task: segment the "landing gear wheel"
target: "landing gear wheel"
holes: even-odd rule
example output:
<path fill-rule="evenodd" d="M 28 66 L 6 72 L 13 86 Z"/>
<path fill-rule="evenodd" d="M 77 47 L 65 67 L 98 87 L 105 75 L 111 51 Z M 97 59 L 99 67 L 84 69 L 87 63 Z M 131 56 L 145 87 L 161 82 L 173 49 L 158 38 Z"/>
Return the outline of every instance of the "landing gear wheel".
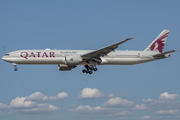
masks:
<path fill-rule="evenodd" d="M 81 71 L 84 73 L 87 71 L 84 69 Z"/>
<path fill-rule="evenodd" d="M 91 71 L 93 70 L 89 71 L 89 75 L 90 74 L 94 73 Z"/>
<path fill-rule="evenodd" d="M 94 70 L 95 71 L 99 70 L 95 67 Z"/>
<path fill-rule="evenodd" d="M 91 68 L 87 65 L 83 66 L 88 70 Z"/>
<path fill-rule="evenodd" d="M 92 71 L 97 71 L 98 70 L 96 66 L 94 65 L 89 65 L 91 66 L 87 65 L 84 65 L 85 69 L 82 70 L 83 73 L 87 73 L 92 74 L 94 72 Z"/>
<path fill-rule="evenodd" d="M 15 68 L 14 70 L 17 71 L 19 69 Z"/>
<path fill-rule="evenodd" d="M 93 66 L 88 67 L 91 69 L 89 70 L 93 70 L 94 69 Z"/>

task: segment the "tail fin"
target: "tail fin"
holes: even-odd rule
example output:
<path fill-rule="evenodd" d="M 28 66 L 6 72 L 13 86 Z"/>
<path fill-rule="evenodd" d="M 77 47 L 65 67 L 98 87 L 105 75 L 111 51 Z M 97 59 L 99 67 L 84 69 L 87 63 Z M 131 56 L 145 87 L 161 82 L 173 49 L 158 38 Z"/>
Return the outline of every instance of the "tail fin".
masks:
<path fill-rule="evenodd" d="M 158 51 L 156 52 L 162 53 L 164 46 L 168 36 L 170 30 L 163 30 L 158 36 L 145 50 L 146 51 Z"/>

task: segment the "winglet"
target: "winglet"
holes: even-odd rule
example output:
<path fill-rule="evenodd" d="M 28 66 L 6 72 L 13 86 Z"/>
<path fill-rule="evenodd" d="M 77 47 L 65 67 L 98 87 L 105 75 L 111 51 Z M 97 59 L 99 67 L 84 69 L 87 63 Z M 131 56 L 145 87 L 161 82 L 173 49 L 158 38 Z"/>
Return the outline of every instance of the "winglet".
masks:
<path fill-rule="evenodd" d="M 125 40 L 129 40 L 135 38 L 133 37 L 132 38 L 128 38 Z"/>

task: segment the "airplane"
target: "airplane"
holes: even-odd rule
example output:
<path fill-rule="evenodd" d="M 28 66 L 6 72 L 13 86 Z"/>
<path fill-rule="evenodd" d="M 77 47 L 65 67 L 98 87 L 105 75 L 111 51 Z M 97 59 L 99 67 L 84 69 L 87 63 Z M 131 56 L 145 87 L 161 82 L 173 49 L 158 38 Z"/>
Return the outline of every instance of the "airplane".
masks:
<path fill-rule="evenodd" d="M 165 52 L 162 52 L 169 33 L 169 30 L 163 30 L 153 42 L 143 51 L 130 51 L 126 50 L 124 51 L 118 50 L 114 50 L 121 44 L 132 39 L 133 38 L 128 38 L 122 41 L 97 50 L 53 50 L 49 49 L 41 50 L 20 50 L 7 53 L 6 55 L 2 57 L 2 60 L 13 64 L 15 68 L 14 70 L 17 71 L 17 64 L 57 64 L 60 71 L 69 71 L 76 67 L 78 66 L 76 65 L 84 65 L 85 69 L 82 70 L 83 74 L 84 73 L 92 74 L 93 72 L 98 70 L 96 66 L 99 65 L 131 65 L 143 63 L 157 60 L 170 57 L 170 53 L 177 51 L 178 50 L 173 50 Z"/>

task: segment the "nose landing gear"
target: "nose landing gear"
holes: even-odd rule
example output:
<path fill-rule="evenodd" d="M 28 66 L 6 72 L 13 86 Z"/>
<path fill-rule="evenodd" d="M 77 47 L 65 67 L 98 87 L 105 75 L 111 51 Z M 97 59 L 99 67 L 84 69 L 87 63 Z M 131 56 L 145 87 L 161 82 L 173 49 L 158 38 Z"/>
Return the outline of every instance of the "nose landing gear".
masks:
<path fill-rule="evenodd" d="M 16 63 L 12 63 L 12 64 L 15 68 L 14 69 L 16 72 L 18 69 Z"/>
<path fill-rule="evenodd" d="M 19 70 L 17 69 L 19 68 L 14 68 L 15 71 Z"/>
<path fill-rule="evenodd" d="M 82 70 L 83 73 L 87 73 L 92 74 L 94 72 L 92 71 L 97 71 L 98 70 L 96 66 L 92 65 L 88 66 L 88 65 L 83 66 L 86 68 Z"/>

